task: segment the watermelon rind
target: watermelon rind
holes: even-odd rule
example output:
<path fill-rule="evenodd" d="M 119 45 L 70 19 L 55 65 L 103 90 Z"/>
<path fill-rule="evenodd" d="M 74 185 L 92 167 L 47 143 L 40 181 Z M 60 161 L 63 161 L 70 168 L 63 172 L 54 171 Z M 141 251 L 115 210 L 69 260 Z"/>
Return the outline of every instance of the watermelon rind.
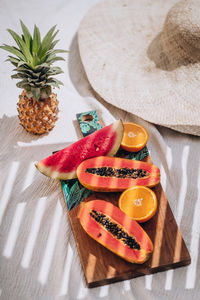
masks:
<path fill-rule="evenodd" d="M 63 172 L 59 172 L 53 169 L 55 168 L 51 167 L 48 167 L 43 164 L 42 161 L 35 164 L 36 168 L 44 175 L 50 177 L 54 179 L 64 180 L 73 179 L 77 177 L 76 172 L 76 170 L 74 170 L 70 172 L 65 173 Z"/>
<path fill-rule="evenodd" d="M 80 158 L 79 156 L 78 158 L 79 162 L 78 165 L 75 159 L 73 170 L 67 170 L 66 172 L 62 172 L 58 170 L 58 165 L 66 163 L 66 159 L 73 161 L 72 157 L 69 154 L 69 157 L 65 157 L 64 151 L 63 150 L 71 146 L 69 146 L 48 157 L 40 161 L 35 164 L 36 168 L 43 174 L 54 179 L 65 180 L 67 180 L 77 178 L 76 170 L 78 166 L 83 160 L 94 157 L 101 156 L 101 153 L 96 152 L 93 156 Z M 110 156 L 114 156 L 118 150 L 120 146 L 123 136 L 123 124 L 121 120 L 117 120 L 117 121 L 110 125 L 105 127 L 110 126 L 113 132 L 113 137 L 115 134 L 115 140 L 111 148 L 103 155 Z M 51 158 L 56 155 L 58 155 L 58 153 L 60 154 L 61 158 L 59 158 L 58 164 L 55 164 L 55 160 L 51 166 Z M 90 137 L 90 135 L 82 139 L 82 143 L 84 139 L 86 142 Z M 79 142 L 78 140 L 75 144 L 78 146 Z M 96 132 L 95 132 L 91 134 L 91 136 L 93 135 L 94 136 Z M 98 130 L 98 131 L 103 130 L 104 130 L 105 126 L 104 128 Z"/>
<path fill-rule="evenodd" d="M 113 146 L 109 152 L 108 152 L 107 156 L 114 156 L 116 154 L 120 147 L 124 132 L 124 128 L 123 124 L 121 120 L 116 121 L 118 122 L 113 123 L 113 131 L 116 131 L 117 133 L 116 140 Z"/>

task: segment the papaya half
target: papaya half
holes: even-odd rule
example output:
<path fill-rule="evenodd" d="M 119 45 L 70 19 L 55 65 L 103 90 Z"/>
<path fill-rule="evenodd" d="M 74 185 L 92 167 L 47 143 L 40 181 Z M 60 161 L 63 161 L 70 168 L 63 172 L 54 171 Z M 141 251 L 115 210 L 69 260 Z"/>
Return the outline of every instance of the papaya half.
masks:
<path fill-rule="evenodd" d="M 123 191 L 128 188 L 138 185 L 143 186 L 152 187 L 156 185 L 160 182 L 160 171 L 158 167 L 152 164 L 145 162 L 127 159 L 114 157 L 101 156 L 99 157 L 93 158 L 86 160 L 79 165 L 77 169 L 77 176 L 81 184 L 87 188 L 94 191 L 111 192 L 116 192 Z"/>
<path fill-rule="evenodd" d="M 153 245 L 151 240 L 147 234 L 137 222 L 132 219 L 118 208 L 111 203 L 106 201 L 100 200 L 94 200 L 82 204 L 79 214 L 80 223 L 89 236 L 114 253 L 126 260 L 132 263 L 142 264 L 146 261 L 153 250 Z"/>

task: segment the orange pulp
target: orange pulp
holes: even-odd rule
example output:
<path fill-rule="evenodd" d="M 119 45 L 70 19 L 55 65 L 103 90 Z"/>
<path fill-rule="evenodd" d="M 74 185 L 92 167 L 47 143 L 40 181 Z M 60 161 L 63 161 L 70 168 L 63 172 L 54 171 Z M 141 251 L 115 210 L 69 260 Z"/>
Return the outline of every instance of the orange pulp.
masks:
<path fill-rule="evenodd" d="M 141 150 L 146 144 L 148 140 L 148 134 L 145 128 L 142 126 L 138 124 L 132 123 L 123 123 L 124 127 L 124 133 L 121 144 L 121 147 L 126 150 L 132 152 L 137 152 Z"/>
<path fill-rule="evenodd" d="M 150 188 L 143 186 L 134 186 L 130 188 L 129 188 L 122 193 L 119 199 L 119 208 L 130 217 L 135 220 L 139 222 L 145 222 L 151 218 L 152 217 L 153 217 L 156 212 L 157 208 L 157 199 L 156 195 Z"/>

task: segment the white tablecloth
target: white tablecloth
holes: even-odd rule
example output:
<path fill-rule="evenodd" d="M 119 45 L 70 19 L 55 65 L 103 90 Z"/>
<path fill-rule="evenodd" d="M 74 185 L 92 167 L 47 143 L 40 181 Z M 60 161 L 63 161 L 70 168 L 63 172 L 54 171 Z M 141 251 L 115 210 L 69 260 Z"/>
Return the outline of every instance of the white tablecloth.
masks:
<path fill-rule="evenodd" d="M 56 91 L 58 96 L 60 109 L 59 118 L 54 129 L 49 134 L 39 137 L 28 134 L 20 127 L 17 115 L 16 104 L 20 91 L 10 77 L 12 73 L 12 67 L 8 62 L 4 62 L 7 56 L 6 51 L 0 50 L 0 63 L 1 67 L 0 78 L 0 137 L 1 141 L 0 156 L 0 299 L 6 300 L 59 299 L 88 299 L 116 299 L 200 299 L 200 257 L 199 253 L 200 239 L 200 149 L 199 138 L 179 133 L 172 130 L 152 125 L 134 116 L 115 108 L 103 101 L 95 99 L 82 67 L 78 51 L 76 32 L 82 17 L 97 0 L 60 0 L 54 1 L 0 0 L 0 38 L 1 43 L 14 44 L 6 29 L 11 28 L 21 33 L 19 19 L 22 19 L 32 32 L 34 23 L 38 25 L 43 36 L 51 26 L 57 24 L 60 39 L 59 48 L 69 49 L 70 53 L 65 55 L 66 61 L 59 64 L 65 72 L 58 78 L 64 82 L 64 87 Z M 106 124 L 110 124 L 115 119 L 137 122 L 145 126 L 149 133 L 149 139 L 148 146 L 154 163 L 161 168 L 161 182 L 184 239 L 191 255 L 192 261 L 188 267 L 184 267 L 96 288 L 88 289 L 85 284 L 79 258 L 70 226 L 61 189 L 59 182 L 46 177 L 36 170 L 34 162 L 46 157 L 55 150 L 60 149 L 80 138 L 80 134 L 75 121 L 77 112 L 89 111 L 96 109 Z"/>

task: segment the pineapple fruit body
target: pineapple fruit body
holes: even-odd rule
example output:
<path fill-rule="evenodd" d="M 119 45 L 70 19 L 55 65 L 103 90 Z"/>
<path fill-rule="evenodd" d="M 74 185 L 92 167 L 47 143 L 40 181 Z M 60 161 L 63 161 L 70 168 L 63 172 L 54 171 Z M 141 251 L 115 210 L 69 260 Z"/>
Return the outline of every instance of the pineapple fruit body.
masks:
<path fill-rule="evenodd" d="M 58 88 L 63 83 L 56 79 L 55 75 L 63 73 L 62 69 L 58 66 L 52 66 L 55 62 L 65 60 L 61 56 L 57 56 L 58 53 L 64 53 L 68 51 L 60 49 L 53 49 L 59 40 L 54 40 L 59 30 L 55 31 L 56 26 L 53 26 L 47 33 L 41 41 L 41 38 L 39 29 L 35 24 L 33 35 L 31 35 L 28 29 L 21 20 L 22 35 L 21 36 L 9 28 L 8 31 L 9 32 L 17 44 L 18 48 L 4 44 L 0 47 L 12 54 L 8 56 L 7 62 L 8 60 L 15 67 L 13 71 L 16 73 L 11 76 L 11 78 L 21 80 L 17 83 L 17 87 L 23 89 L 22 93 L 19 97 L 19 102 L 17 103 L 20 123 L 28 132 L 36 134 L 41 134 L 49 132 L 53 128 L 58 117 L 58 101 L 55 94 L 52 92 L 52 88 Z"/>
<path fill-rule="evenodd" d="M 40 135 L 48 132 L 54 128 L 56 120 L 58 119 L 58 102 L 56 94 L 52 93 L 46 98 L 37 100 L 33 97 L 27 97 L 27 93 L 24 89 L 22 93 L 19 97 L 19 100 L 17 104 L 18 116 L 21 124 L 25 129 L 27 131 L 31 133 Z"/>

